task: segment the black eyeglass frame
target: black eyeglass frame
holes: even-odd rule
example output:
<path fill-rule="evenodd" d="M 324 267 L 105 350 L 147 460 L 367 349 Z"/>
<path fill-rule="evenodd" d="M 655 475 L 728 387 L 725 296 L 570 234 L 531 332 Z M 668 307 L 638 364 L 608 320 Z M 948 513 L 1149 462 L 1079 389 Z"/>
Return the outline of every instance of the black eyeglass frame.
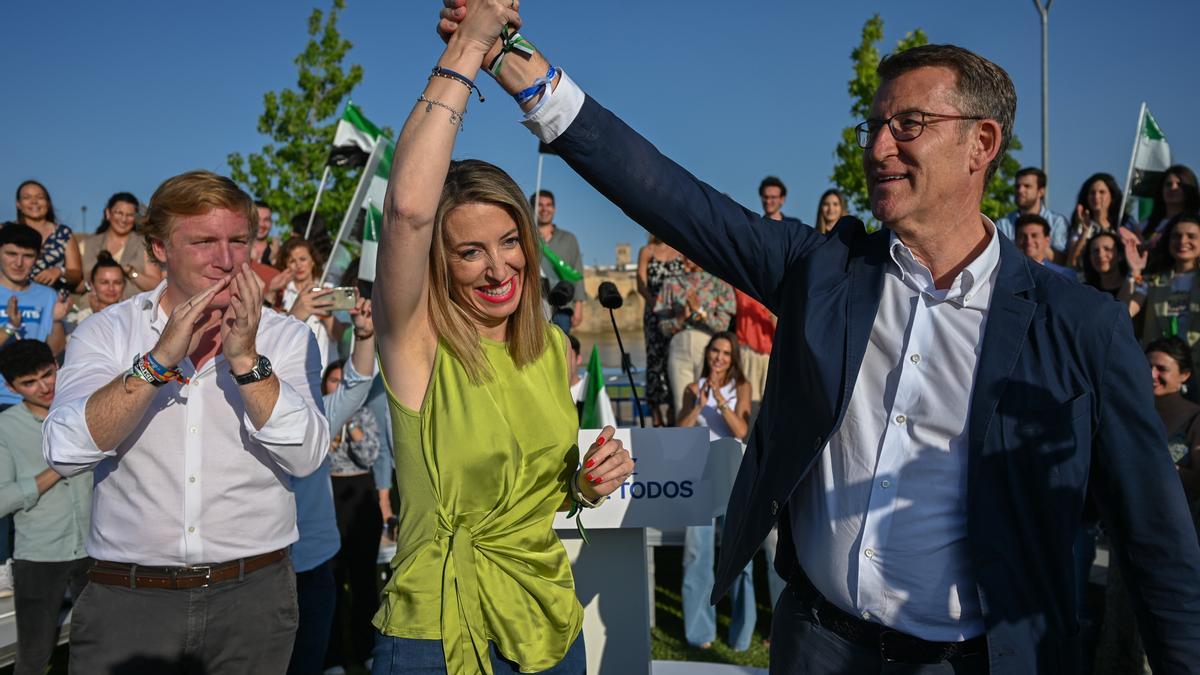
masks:
<path fill-rule="evenodd" d="M 887 126 L 897 142 L 905 142 L 914 140 L 922 134 L 927 126 L 936 122 L 946 120 L 967 120 L 978 121 L 988 118 L 977 116 L 950 115 L 916 110 L 909 110 L 900 112 L 884 120 L 868 120 L 856 125 L 855 129 L 857 142 L 860 148 L 869 149 L 874 144 L 874 140 L 883 127 Z M 901 122 L 910 121 L 916 123 L 916 131 L 897 129 L 896 122 L 899 118 Z M 920 117 L 901 119 L 902 117 L 915 115 Z"/>

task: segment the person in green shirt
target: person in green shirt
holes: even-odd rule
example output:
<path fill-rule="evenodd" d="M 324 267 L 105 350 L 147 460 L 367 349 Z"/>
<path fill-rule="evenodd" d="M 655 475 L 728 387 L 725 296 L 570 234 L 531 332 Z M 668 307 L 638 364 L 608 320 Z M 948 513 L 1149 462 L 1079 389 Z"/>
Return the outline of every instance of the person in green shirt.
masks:
<path fill-rule="evenodd" d="M 569 390 L 565 335 L 543 318 L 538 268 L 539 250 L 530 209 L 518 185 L 498 167 L 476 160 L 450 162 L 455 139 L 484 56 L 506 26 L 520 27 L 514 0 L 479 0 L 446 49 L 400 133 L 394 154 L 379 241 L 374 303 L 379 354 L 393 421 L 394 454 L 399 497 L 397 550 L 374 624 L 378 630 L 373 673 L 548 673 L 582 675 L 586 667 L 581 631 L 582 613 L 566 552 L 552 528 L 555 511 L 597 505 L 633 473 L 633 460 L 608 426 L 579 461 L 577 413 Z"/>
<path fill-rule="evenodd" d="M 0 350 L 0 372 L 12 391 L 22 396 L 22 402 L 0 413 L 0 515 L 14 514 L 15 534 L 13 573 L 17 635 L 16 674 L 40 674 L 45 670 L 58 639 L 59 617 L 67 592 L 74 601 L 87 583 L 87 570 L 91 563 L 84 549 L 89 530 L 93 478 L 90 472 L 66 480 L 49 467 L 43 456 L 42 424 L 54 397 L 58 365 L 48 344 L 33 339 L 16 341 Z"/>

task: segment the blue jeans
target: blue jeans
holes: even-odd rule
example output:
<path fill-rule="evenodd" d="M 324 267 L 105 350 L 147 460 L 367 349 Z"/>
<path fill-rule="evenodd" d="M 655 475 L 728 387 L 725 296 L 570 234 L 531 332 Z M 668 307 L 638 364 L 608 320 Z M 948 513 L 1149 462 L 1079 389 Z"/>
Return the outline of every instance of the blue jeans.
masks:
<path fill-rule="evenodd" d="M 337 591 L 330 561 L 325 561 L 313 569 L 296 573 L 297 599 L 299 618 L 295 641 L 287 671 L 288 675 L 321 675 L 324 670 L 324 664 L 334 616 L 335 602 Z"/>
<path fill-rule="evenodd" d="M 716 610 L 709 600 L 714 584 L 714 526 L 688 526 L 685 535 L 683 562 L 683 584 L 682 593 L 685 635 L 689 644 L 696 646 L 711 642 L 716 638 Z M 750 647 L 756 620 L 756 612 L 751 563 L 739 574 L 730 591 L 730 599 L 733 606 L 728 643 L 736 651 L 744 651 Z"/>
<path fill-rule="evenodd" d="M 403 638 L 387 636 L 376 630 L 376 640 L 373 654 L 372 675 L 443 675 L 447 673 L 443 648 L 441 640 Z M 538 672 L 548 675 L 586 675 L 587 666 L 583 635 L 581 632 L 561 661 L 550 669 Z M 491 667 L 494 675 L 507 675 L 521 673 L 518 664 L 504 659 L 497 650 L 494 643 L 490 643 L 491 648 L 490 655 Z"/>

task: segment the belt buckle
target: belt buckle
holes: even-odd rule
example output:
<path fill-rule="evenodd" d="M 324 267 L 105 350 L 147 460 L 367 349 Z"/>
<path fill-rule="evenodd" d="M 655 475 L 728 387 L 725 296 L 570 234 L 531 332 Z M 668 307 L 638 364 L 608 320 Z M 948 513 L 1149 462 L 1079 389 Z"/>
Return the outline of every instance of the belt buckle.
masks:
<path fill-rule="evenodd" d="M 211 582 L 212 567 L 209 565 L 186 566 L 183 571 L 187 574 L 203 573 L 204 577 L 204 582 L 199 588 L 208 588 Z"/>

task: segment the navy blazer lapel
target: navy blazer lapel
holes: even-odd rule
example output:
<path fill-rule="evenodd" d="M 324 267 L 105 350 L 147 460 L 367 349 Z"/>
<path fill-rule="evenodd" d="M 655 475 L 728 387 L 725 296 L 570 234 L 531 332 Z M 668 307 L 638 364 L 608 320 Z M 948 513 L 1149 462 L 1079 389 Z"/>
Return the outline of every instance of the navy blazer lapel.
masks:
<path fill-rule="evenodd" d="M 881 299 L 885 268 L 889 261 L 888 248 L 891 238 L 891 232 L 885 228 L 867 235 L 863 229 L 851 249 L 852 253 L 849 266 L 849 294 L 847 306 L 847 328 L 843 359 L 842 390 L 834 428 L 838 428 L 846 411 L 868 342 Z"/>
<path fill-rule="evenodd" d="M 978 465 L 974 460 L 981 456 L 985 437 L 1001 396 L 1022 349 L 1027 342 L 1028 329 L 1037 307 L 1037 302 L 1022 295 L 1035 286 L 1028 267 L 1029 261 L 1007 238 L 1002 238 L 999 265 L 986 322 L 969 413 L 968 428 L 969 476 Z"/>

